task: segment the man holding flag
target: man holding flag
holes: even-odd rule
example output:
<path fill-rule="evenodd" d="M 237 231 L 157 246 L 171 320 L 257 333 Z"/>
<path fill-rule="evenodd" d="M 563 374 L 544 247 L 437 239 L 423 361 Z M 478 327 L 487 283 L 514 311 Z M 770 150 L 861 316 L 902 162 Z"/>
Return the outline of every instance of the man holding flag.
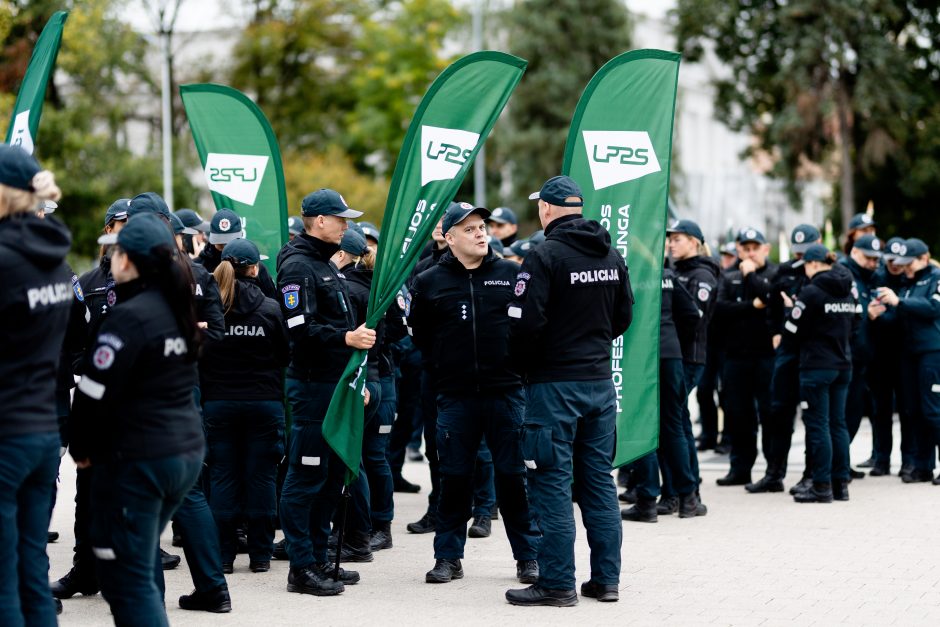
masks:
<path fill-rule="evenodd" d="M 342 490 L 345 466 L 323 440 L 322 427 L 330 401 L 353 349 L 370 349 L 375 342 L 376 332 L 363 326 L 357 328 L 346 285 L 330 262 L 347 227 L 346 219 L 362 216 L 361 212 L 350 209 L 341 195 L 334 190 L 321 189 L 306 196 L 302 202 L 304 231 L 285 246 L 278 257 L 278 297 L 290 333 L 292 358 L 287 374 L 286 389 L 293 419 L 288 471 L 281 494 L 280 511 L 290 564 L 287 591 L 324 596 L 336 595 L 344 590 L 343 583 L 355 583 L 359 578 L 357 573 L 340 571 L 340 581 L 333 581 L 328 572 L 327 547 L 331 519 Z"/>
<path fill-rule="evenodd" d="M 538 213 L 547 240 L 528 254 L 515 280 L 515 299 L 506 310 L 511 321 L 510 356 L 526 381 L 526 411 L 522 439 L 523 460 L 526 466 L 530 501 L 543 536 L 538 558 L 539 582 L 527 588 L 507 591 L 506 599 L 514 605 L 576 606 L 574 543 L 575 529 L 572 502 L 572 490 L 579 504 L 591 551 L 591 579 L 581 586 L 581 595 L 604 601 L 618 601 L 622 532 L 616 491 L 611 474 L 615 442 L 616 401 L 610 362 L 612 341 L 624 333 L 632 321 L 633 297 L 625 261 L 611 246 L 610 234 L 596 221 L 582 219 L 583 195 L 577 183 L 565 175 L 551 178 L 530 199 L 538 199 Z"/>

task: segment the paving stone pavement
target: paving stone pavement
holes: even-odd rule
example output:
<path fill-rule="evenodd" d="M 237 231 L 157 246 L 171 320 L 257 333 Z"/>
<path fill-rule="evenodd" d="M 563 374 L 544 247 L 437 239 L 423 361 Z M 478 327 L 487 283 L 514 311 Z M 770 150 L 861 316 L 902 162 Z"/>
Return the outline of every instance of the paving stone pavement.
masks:
<path fill-rule="evenodd" d="M 619 603 L 600 603 L 584 598 L 576 608 L 518 608 L 505 603 L 504 590 L 516 586 L 514 565 L 501 521 L 494 522 L 491 538 L 467 540 L 464 579 L 443 585 L 424 584 L 424 573 L 433 566 L 432 535 L 409 535 L 404 526 L 424 514 L 428 481 L 426 464 L 406 463 L 405 477 L 423 486 L 418 495 L 396 494 L 396 518 L 393 524 L 394 549 L 378 552 L 374 563 L 349 566 L 359 570 L 363 580 L 338 597 L 324 598 L 286 593 L 287 563 L 274 561 L 270 573 L 251 574 L 246 554 L 239 556 L 229 582 L 234 610 L 228 615 L 181 611 L 175 599 L 193 589 L 185 563 L 166 574 L 168 615 L 173 625 L 527 625 L 840 625 L 940 625 L 940 544 L 933 535 L 940 512 L 940 487 L 925 484 L 903 485 L 897 476 L 856 480 L 850 487 L 851 501 L 829 505 L 796 503 L 786 494 L 749 495 L 740 487 L 718 488 L 714 481 L 727 471 L 727 456 L 701 453 L 702 496 L 710 511 L 705 518 L 660 517 L 658 524 L 624 523 L 623 562 Z M 52 578 L 64 575 L 71 563 L 74 466 L 68 457 L 63 462 L 59 496 L 51 527 L 63 536 L 49 548 Z M 112 622 L 106 602 L 98 595 L 65 600 L 61 625 L 106 625 Z M 867 420 L 851 448 L 854 461 L 866 460 L 872 443 Z M 580 522 L 576 550 L 579 583 L 589 574 L 588 549 Z M 797 431 L 791 456 L 789 484 L 802 472 L 802 430 Z M 183 552 L 170 546 L 169 532 L 165 533 L 163 547 L 175 553 Z M 764 470 L 759 460 L 754 479 Z"/>

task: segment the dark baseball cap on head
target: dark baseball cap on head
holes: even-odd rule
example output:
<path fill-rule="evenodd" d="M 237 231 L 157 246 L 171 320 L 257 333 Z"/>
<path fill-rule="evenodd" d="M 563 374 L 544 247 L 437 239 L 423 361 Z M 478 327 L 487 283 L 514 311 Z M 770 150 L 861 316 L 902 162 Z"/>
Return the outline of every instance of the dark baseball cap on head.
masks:
<path fill-rule="evenodd" d="M 366 254 L 369 250 L 365 237 L 359 232 L 349 227 L 343 234 L 340 244 L 340 250 L 344 251 L 350 254 L 358 257 Z"/>
<path fill-rule="evenodd" d="M 505 253 L 505 247 L 499 239 L 495 237 L 490 236 L 488 240 L 489 245 L 491 250 L 496 254 L 502 257 Z"/>
<path fill-rule="evenodd" d="M 5 143 L 0 145 L 0 183 L 15 188 L 28 191 L 34 191 L 32 184 L 33 177 L 42 170 L 34 157 L 18 146 L 11 146 Z"/>
<path fill-rule="evenodd" d="M 169 220 L 170 212 L 165 200 L 158 194 L 154 192 L 144 192 L 132 198 L 128 203 L 127 214 L 129 218 L 142 213 L 153 213 L 163 217 L 167 221 Z"/>
<path fill-rule="evenodd" d="M 720 253 L 723 254 L 735 257 L 737 256 L 737 249 L 734 242 L 730 241 L 720 246 Z"/>
<path fill-rule="evenodd" d="M 906 251 L 906 246 L 904 246 L 905 241 L 904 238 L 897 237 L 893 237 L 886 242 L 883 256 L 885 260 L 893 262 L 896 258 L 903 255 Z"/>
<path fill-rule="evenodd" d="M 174 228 L 174 232 L 189 235 L 196 235 L 201 231 L 188 225 L 179 212 L 171 212 L 170 219 L 171 224 Z M 181 230 L 177 231 L 175 222 L 179 223 Z M 206 223 L 207 227 L 208 223 Z"/>
<path fill-rule="evenodd" d="M 509 246 L 510 254 L 524 259 L 535 247 L 529 240 L 518 240 Z"/>
<path fill-rule="evenodd" d="M 854 215 L 851 219 L 848 225 L 848 229 L 852 230 L 878 226 L 875 221 L 866 213 L 860 213 Z"/>
<path fill-rule="evenodd" d="M 240 238 L 232 241 L 225 245 L 221 253 L 221 258 L 224 262 L 226 260 L 234 265 L 239 266 L 255 265 L 260 262 L 261 256 L 256 244 L 244 238 Z"/>
<path fill-rule="evenodd" d="M 240 217 L 233 211 L 227 209 L 223 209 L 216 212 L 212 219 L 210 224 L 209 239 L 209 244 L 227 244 L 236 239 L 243 237 L 242 225 Z"/>
<path fill-rule="evenodd" d="M 116 243 L 124 252 L 133 257 L 151 257 L 155 248 L 165 245 L 176 251 L 176 244 L 166 222 L 158 214 L 151 212 L 142 212 L 129 219 L 126 226 L 122 228 L 120 232 L 103 235 L 98 239 L 98 243 L 105 244 Z"/>
<path fill-rule="evenodd" d="M 380 240 L 381 232 L 375 225 L 369 222 L 360 222 L 359 225 L 365 237 L 374 240 L 377 244 Z"/>
<path fill-rule="evenodd" d="M 304 232 L 303 223 L 301 217 L 291 216 L 288 219 L 287 224 L 289 233 L 295 235 L 299 235 Z"/>
<path fill-rule="evenodd" d="M 175 235 L 186 234 L 187 226 L 186 228 L 181 219 L 175 214 L 171 213 L 168 220 L 172 230 Z"/>
<path fill-rule="evenodd" d="M 106 212 L 104 222 L 105 227 L 113 221 L 124 221 L 128 219 L 128 211 L 130 199 L 126 198 L 122 198 L 113 202 Z"/>
<path fill-rule="evenodd" d="M 817 242 L 821 239 L 821 235 L 819 231 L 815 226 L 807 224 L 801 224 L 793 229 L 790 240 L 791 244 L 790 248 L 793 253 L 804 253 L 809 246 Z"/>
<path fill-rule="evenodd" d="M 817 261 L 815 262 L 822 262 L 827 261 L 830 251 L 824 244 L 814 243 L 809 246 L 803 254 L 802 263 Z"/>
<path fill-rule="evenodd" d="M 902 246 L 903 252 L 892 261 L 897 265 L 907 265 L 911 263 L 916 259 L 921 256 L 929 253 L 929 249 L 925 242 L 918 238 L 905 239 Z"/>
<path fill-rule="evenodd" d="M 187 228 L 200 232 L 208 232 L 210 228 L 210 224 L 206 221 L 197 213 L 191 209 L 183 208 L 174 212 L 180 219 Z M 186 233 L 190 235 L 195 233 Z"/>
<path fill-rule="evenodd" d="M 322 188 L 309 194 L 301 201 L 302 216 L 309 217 L 323 215 L 332 215 L 344 218 L 355 219 L 362 216 L 362 212 L 351 209 L 340 194 L 332 189 Z"/>
<path fill-rule="evenodd" d="M 540 229 L 529 236 L 528 241 L 534 246 L 540 245 L 540 244 L 545 242 L 546 238 L 544 234 L 544 230 Z"/>
<path fill-rule="evenodd" d="M 529 199 L 534 200 L 540 199 L 554 206 L 571 207 L 583 207 L 583 195 L 581 190 L 577 183 L 569 177 L 565 176 L 554 176 L 544 183 L 540 191 L 530 194 Z M 571 197 L 576 197 L 581 200 L 569 202 L 565 199 Z"/>
<path fill-rule="evenodd" d="M 854 241 L 853 248 L 860 250 L 861 253 L 867 257 L 878 258 L 882 257 L 884 250 L 882 243 L 875 235 L 867 234 Z"/>
<path fill-rule="evenodd" d="M 458 224 L 472 214 L 476 214 L 485 220 L 489 219 L 490 213 L 488 209 L 481 207 L 474 207 L 472 204 L 464 202 L 452 202 L 444 214 L 442 226 L 442 233 L 447 233 L 450 229 Z"/>
<path fill-rule="evenodd" d="M 696 239 L 700 242 L 704 242 L 704 236 L 699 226 L 694 221 L 688 220 L 678 220 L 666 229 L 666 233 L 669 234 L 678 233 L 687 235 Z"/>
<path fill-rule="evenodd" d="M 517 225 L 518 223 L 517 218 L 513 210 L 508 207 L 498 207 L 491 211 L 490 221 L 505 224 Z"/>
<path fill-rule="evenodd" d="M 767 244 L 766 240 L 763 234 L 758 230 L 752 227 L 745 227 L 739 231 L 736 237 L 736 241 L 739 243 L 755 242 L 761 244 Z"/>

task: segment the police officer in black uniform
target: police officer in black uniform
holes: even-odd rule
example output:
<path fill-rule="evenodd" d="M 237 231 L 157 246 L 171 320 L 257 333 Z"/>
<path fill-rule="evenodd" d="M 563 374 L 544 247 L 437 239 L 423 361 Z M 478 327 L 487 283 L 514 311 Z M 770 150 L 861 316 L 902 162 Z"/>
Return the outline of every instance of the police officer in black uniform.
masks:
<path fill-rule="evenodd" d="M 506 530 L 517 566 L 517 576 L 522 583 L 536 583 L 538 576 L 537 556 L 539 536 L 528 507 L 525 486 L 525 467 L 518 449 L 524 402 L 520 376 L 507 367 L 509 320 L 505 312 L 511 298 L 517 266 L 494 256 L 487 242 L 486 220 L 490 211 L 465 203 L 451 203 L 443 218 L 442 229 L 450 250 L 437 265 L 418 275 L 411 289 L 412 297 L 408 320 L 416 346 L 421 350 L 427 371 L 434 375 L 434 387 L 438 391 L 437 442 L 440 461 L 441 491 L 435 535 L 435 567 L 425 575 L 427 583 L 445 583 L 463 577 L 462 561 L 466 539 L 466 525 L 472 514 L 474 468 L 481 442 L 484 437 L 493 456 L 497 497 L 502 507 Z"/>
<path fill-rule="evenodd" d="M 56 608 L 48 589 L 48 558 L 46 551 L 51 502 L 58 468 L 60 443 L 55 396 L 57 365 L 74 297 L 65 258 L 72 241 L 66 228 L 55 219 L 43 220 L 36 216 L 37 205 L 44 200 L 57 200 L 61 194 L 50 172 L 42 170 L 33 157 L 20 148 L 0 143 L 0 266 L 4 279 L 4 289 L 0 295 L 0 340 L 5 354 L 0 364 L 0 400 L 4 409 L 0 421 L 0 582 L 0 616 L 6 625 L 56 625 Z"/>
<path fill-rule="evenodd" d="M 901 366 L 902 402 L 910 416 L 915 444 L 913 468 L 902 476 L 904 483 L 932 482 L 940 486 L 940 478 L 933 478 L 937 447 L 940 443 L 940 269 L 930 263 L 930 253 L 926 244 L 918 238 L 912 238 L 904 241 L 900 256 L 893 262 L 905 267 L 906 283 L 899 294 L 887 286 L 877 290 L 877 305 L 868 309 L 874 315 L 883 315 L 888 308 L 898 319 L 904 334 L 903 350 Z"/>
<path fill-rule="evenodd" d="M 771 283 L 777 267 L 768 261 L 768 246 L 763 234 L 755 228 L 747 227 L 739 231 L 736 240 L 740 260 L 736 267 L 725 272 L 721 278 L 715 316 L 728 330 L 726 337 L 726 359 L 722 380 L 725 387 L 725 416 L 732 439 L 729 473 L 716 481 L 719 486 L 745 485 L 751 482 L 751 471 L 757 456 L 756 444 L 759 421 L 767 421 L 770 411 L 770 386 L 773 369 L 773 344 L 767 320 L 767 308 L 770 296 Z M 764 429 L 764 441 L 768 437 Z"/>
<path fill-rule="evenodd" d="M 577 184 L 567 176 L 550 178 L 536 195 L 540 219 L 547 240 L 529 253 L 516 278 L 515 296 L 507 311 L 511 321 L 510 354 L 526 382 L 526 412 L 522 445 L 527 474 L 530 500 L 543 536 L 539 551 L 539 583 L 522 590 L 506 591 L 508 602 L 521 605 L 576 605 L 572 490 L 579 503 L 591 551 L 591 579 L 582 585 L 580 594 L 603 601 L 618 601 L 622 531 L 616 489 L 610 473 L 615 443 L 616 401 L 610 366 L 611 342 L 626 331 L 632 320 L 633 297 L 624 260 L 611 246 L 610 235 L 599 223 L 582 219 L 583 196 Z"/>
<path fill-rule="evenodd" d="M 214 214 L 210 223 L 208 238 L 208 244 L 198 256 L 196 262 L 204 266 L 208 272 L 212 273 L 221 261 L 221 252 L 225 245 L 236 239 L 245 237 L 241 219 L 235 212 L 227 209 L 221 209 Z M 276 292 L 274 283 L 266 267 L 262 263 L 259 267 L 259 276 L 255 279 L 265 296 L 276 299 Z"/>
<path fill-rule="evenodd" d="M 277 464 L 283 455 L 284 417 L 283 396 L 283 369 L 289 361 L 289 341 L 278 303 L 265 297 L 253 279 L 258 273 L 260 254 L 253 243 L 245 239 L 237 239 L 224 246 L 221 262 L 213 272 L 222 294 L 221 300 L 225 313 L 225 335 L 223 341 L 207 344 L 200 362 L 200 385 L 211 461 L 209 504 L 219 530 L 222 568 L 230 573 L 237 553 L 236 526 L 243 505 L 248 538 L 249 568 L 253 573 L 269 571 L 276 523 L 275 483 Z"/>
<path fill-rule="evenodd" d="M 784 325 L 785 331 L 796 339 L 799 355 L 800 397 L 812 475 L 812 484 L 794 494 L 795 502 L 831 503 L 834 499 L 848 501 L 849 461 L 849 436 L 845 421 L 845 406 L 851 374 L 850 338 L 860 312 L 852 290 L 851 275 L 836 264 L 836 255 L 821 244 L 812 244 L 804 253 L 801 262 L 809 282 L 800 292 Z"/>
<path fill-rule="evenodd" d="M 780 263 L 771 285 L 768 317 L 775 349 L 771 393 L 770 414 L 762 425 L 764 431 L 763 454 L 767 463 L 764 477 L 744 487 L 750 493 L 779 492 L 783 491 L 797 408 L 799 404 L 799 351 L 794 335 L 785 332 L 784 325 L 796 298 L 808 281 L 801 262 L 804 253 L 810 246 L 821 242 L 821 234 L 817 228 L 808 224 L 800 224 L 792 230 L 790 240 L 790 249 L 794 258 Z M 800 485 L 807 488 L 811 482 L 812 463 L 808 459 Z"/>
<path fill-rule="evenodd" d="M 279 300 L 291 339 L 291 362 L 287 374 L 287 395 L 293 421 L 287 474 L 281 494 L 280 515 L 291 565 L 287 591 L 320 595 L 336 595 L 344 590 L 343 581 L 354 584 L 359 574 L 344 571 L 339 582 L 328 578 L 327 546 L 331 519 L 341 493 L 345 467 L 322 438 L 322 425 L 333 393 L 353 349 L 370 349 L 375 342 L 375 331 L 362 326 L 357 328 L 346 285 L 330 262 L 347 227 L 346 218 L 358 218 L 362 213 L 349 208 L 340 194 L 331 189 L 321 189 L 306 196 L 302 203 L 305 231 L 282 248 L 278 256 L 278 284 Z"/>
<path fill-rule="evenodd" d="M 490 234 L 499 241 L 504 248 L 510 247 L 518 238 L 518 220 L 513 210 L 508 207 L 496 207 L 491 213 L 489 221 L 490 227 Z"/>
<path fill-rule="evenodd" d="M 133 217 L 119 235 L 111 266 L 118 301 L 100 327 L 76 393 L 70 437 L 71 454 L 81 468 L 94 465 L 92 538 L 101 588 L 117 624 L 166 624 L 162 570 L 155 564 L 160 533 L 189 492 L 198 475 L 204 455 L 204 439 L 201 420 L 193 399 L 200 334 L 193 311 L 192 281 L 179 261 L 179 252 L 167 225 L 158 216 L 145 213 Z"/>

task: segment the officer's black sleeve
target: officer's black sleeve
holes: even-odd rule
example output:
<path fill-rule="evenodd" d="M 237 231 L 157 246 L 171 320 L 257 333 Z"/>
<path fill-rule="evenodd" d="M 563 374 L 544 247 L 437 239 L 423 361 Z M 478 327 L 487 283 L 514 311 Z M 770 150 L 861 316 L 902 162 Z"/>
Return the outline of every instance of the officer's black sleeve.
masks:
<path fill-rule="evenodd" d="M 931 291 L 929 296 L 911 296 L 900 299 L 897 307 L 897 311 L 906 315 L 926 319 L 933 319 L 940 318 L 940 281 L 938 281 Z"/>
<path fill-rule="evenodd" d="M 674 282 L 672 309 L 673 319 L 679 336 L 683 341 L 683 345 L 690 342 L 693 337 L 701 319 L 702 314 L 695 301 L 689 293 L 679 282 Z"/>
<path fill-rule="evenodd" d="M 139 322 L 135 318 L 124 315 L 118 310 L 111 313 L 103 322 L 97 337 L 86 358 L 82 377 L 76 388 L 69 424 L 70 455 L 77 461 L 92 457 L 95 452 L 95 442 L 103 440 L 105 429 L 113 423 L 113 418 L 116 413 L 116 398 L 130 377 L 142 346 L 139 339 L 142 335 Z"/>
<path fill-rule="evenodd" d="M 719 289 L 715 312 L 715 316 L 720 320 L 731 320 L 753 309 L 753 303 L 750 301 L 744 301 L 738 302 L 734 296 L 732 280 L 726 275 L 722 275 L 719 281 Z"/>
<path fill-rule="evenodd" d="M 756 271 L 752 271 L 744 278 L 745 288 L 745 293 L 748 298 L 748 304 L 751 305 L 754 298 L 760 299 L 765 305 L 769 304 L 771 292 L 771 284 L 770 277 L 766 276 L 767 272 L 761 274 Z"/>
<path fill-rule="evenodd" d="M 277 363 L 282 366 L 287 366 L 290 361 L 290 339 L 286 325 L 281 315 L 276 302 L 271 299 L 269 301 L 271 312 L 269 325 L 272 330 L 272 340 L 274 357 Z"/>
<path fill-rule="evenodd" d="M 816 317 L 819 304 L 818 297 L 811 286 L 806 286 L 800 292 L 794 300 L 794 306 L 790 311 L 784 324 L 784 331 L 789 333 L 799 339 L 806 335 L 808 329 L 812 328 Z"/>
<path fill-rule="evenodd" d="M 410 291 L 410 304 L 406 307 L 407 315 L 407 327 L 415 346 L 427 357 L 431 356 L 430 345 L 432 334 L 433 315 L 431 313 L 432 304 L 426 298 L 425 276 L 424 272 L 415 279 Z"/>
<path fill-rule="evenodd" d="M 509 303 L 507 314 L 510 318 L 509 355 L 511 364 L 517 372 L 526 373 L 536 347 L 540 346 L 543 333 L 547 323 L 546 309 L 550 294 L 551 269 L 536 249 L 528 254 L 516 278 L 515 298 Z"/>
<path fill-rule="evenodd" d="M 624 334 L 631 324 L 633 316 L 633 307 L 635 300 L 632 290 L 632 286 L 630 281 L 628 268 L 624 265 L 623 270 L 621 288 L 618 292 L 613 311 L 612 330 L 612 337 L 616 338 Z"/>
<path fill-rule="evenodd" d="M 408 297 L 400 291 L 399 295 L 386 311 L 384 318 L 386 325 L 385 341 L 388 345 L 399 341 L 408 335 L 405 320 L 405 312 L 402 305 Z"/>
<path fill-rule="evenodd" d="M 260 263 L 259 264 L 258 283 L 262 292 L 266 297 L 274 299 L 277 297 L 277 291 L 273 280 L 265 265 Z"/>
<path fill-rule="evenodd" d="M 207 273 L 207 278 L 202 286 L 203 296 L 196 298 L 197 319 L 202 322 L 206 322 L 208 326 L 204 331 L 207 342 L 214 342 L 224 340 L 225 330 L 224 312 L 217 283 L 212 273 Z"/>
<path fill-rule="evenodd" d="M 779 277 L 775 277 L 771 285 L 768 303 L 768 322 L 772 335 L 782 335 L 784 330 L 783 326 L 787 317 L 787 309 L 780 292 L 784 291 L 784 286 Z"/>
<path fill-rule="evenodd" d="M 73 275 L 72 282 L 75 297 L 72 302 L 69 319 L 63 346 L 63 358 L 69 359 L 68 368 L 72 374 L 80 374 L 88 340 L 90 314 L 84 302 L 83 297 L 79 297 L 82 292 L 78 278 Z M 75 386 L 70 384 L 70 388 Z"/>

